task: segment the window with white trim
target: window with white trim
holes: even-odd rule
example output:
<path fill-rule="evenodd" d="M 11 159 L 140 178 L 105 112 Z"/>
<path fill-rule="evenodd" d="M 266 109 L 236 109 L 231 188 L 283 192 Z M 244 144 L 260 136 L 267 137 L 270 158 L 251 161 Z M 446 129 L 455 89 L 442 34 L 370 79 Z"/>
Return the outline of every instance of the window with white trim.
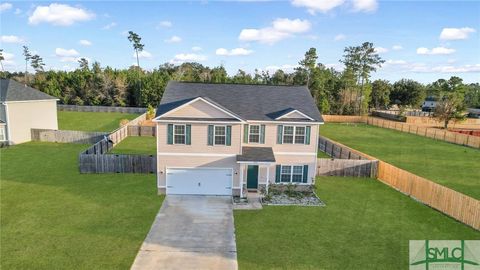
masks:
<path fill-rule="evenodd" d="M 249 128 L 249 143 L 259 143 L 260 141 L 260 125 L 250 125 Z"/>
<path fill-rule="evenodd" d="M 0 141 L 6 141 L 5 128 L 5 126 L 0 126 Z"/>
<path fill-rule="evenodd" d="M 186 140 L 185 138 L 186 136 L 186 126 L 184 125 L 174 125 L 173 136 L 174 134 L 174 144 L 185 144 Z"/>
<path fill-rule="evenodd" d="M 287 183 L 301 183 L 303 179 L 303 166 L 302 166 L 281 165 L 280 175 L 280 182 Z"/>
<path fill-rule="evenodd" d="M 226 126 L 214 126 L 214 145 L 226 145 Z"/>
<path fill-rule="evenodd" d="M 306 127 L 304 126 L 283 126 L 283 143 L 288 144 L 305 144 L 306 134 Z"/>

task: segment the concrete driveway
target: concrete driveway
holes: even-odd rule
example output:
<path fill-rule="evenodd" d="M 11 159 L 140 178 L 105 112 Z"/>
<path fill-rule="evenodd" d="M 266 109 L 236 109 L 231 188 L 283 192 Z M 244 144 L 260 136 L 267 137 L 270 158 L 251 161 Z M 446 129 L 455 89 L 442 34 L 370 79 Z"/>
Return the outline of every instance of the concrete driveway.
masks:
<path fill-rule="evenodd" d="M 238 269 L 236 257 L 236 247 L 231 198 L 219 196 L 200 196 L 168 195 L 165 200 L 159 212 L 133 264 L 131 269 L 217 269 Z"/>

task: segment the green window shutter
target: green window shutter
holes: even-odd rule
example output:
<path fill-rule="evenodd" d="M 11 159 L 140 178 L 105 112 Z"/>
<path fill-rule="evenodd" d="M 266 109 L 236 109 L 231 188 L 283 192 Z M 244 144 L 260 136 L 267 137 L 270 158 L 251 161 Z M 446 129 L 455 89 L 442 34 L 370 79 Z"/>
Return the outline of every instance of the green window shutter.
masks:
<path fill-rule="evenodd" d="M 168 124 L 167 129 L 167 144 L 173 144 L 173 124 Z"/>
<path fill-rule="evenodd" d="M 308 179 L 308 165 L 304 165 L 303 168 L 303 183 L 307 183 Z"/>
<path fill-rule="evenodd" d="M 208 125 L 208 145 L 213 145 L 214 135 L 214 126 L 212 125 Z"/>
<path fill-rule="evenodd" d="M 261 125 L 260 128 L 260 143 L 263 144 L 265 143 L 265 125 Z"/>
<path fill-rule="evenodd" d="M 244 143 L 248 143 L 249 139 L 248 137 L 249 135 L 249 126 L 250 125 L 246 124 L 244 126 L 244 140 L 243 138 Z"/>
<path fill-rule="evenodd" d="M 187 124 L 185 129 L 186 137 L 185 139 L 186 145 L 191 145 L 191 125 Z"/>
<path fill-rule="evenodd" d="M 229 126 L 226 126 L 226 145 L 229 146 L 231 145 L 231 128 L 233 127 Z"/>
<path fill-rule="evenodd" d="M 277 128 L 277 144 L 282 144 L 283 136 L 283 125 L 278 125 Z"/>
<path fill-rule="evenodd" d="M 306 126 L 306 130 L 305 133 L 306 135 L 305 140 L 305 144 L 309 145 L 310 143 L 310 142 L 311 126 Z"/>
<path fill-rule="evenodd" d="M 275 182 L 278 183 L 280 182 L 281 172 L 281 165 L 276 165 L 276 169 Z"/>

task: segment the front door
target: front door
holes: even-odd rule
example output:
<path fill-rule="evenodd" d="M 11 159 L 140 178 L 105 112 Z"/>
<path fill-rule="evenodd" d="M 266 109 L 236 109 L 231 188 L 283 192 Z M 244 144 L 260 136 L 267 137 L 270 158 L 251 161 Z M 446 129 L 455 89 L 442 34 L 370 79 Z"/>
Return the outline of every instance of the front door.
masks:
<path fill-rule="evenodd" d="M 248 165 L 247 170 L 247 189 L 257 189 L 258 187 L 258 165 Z"/>

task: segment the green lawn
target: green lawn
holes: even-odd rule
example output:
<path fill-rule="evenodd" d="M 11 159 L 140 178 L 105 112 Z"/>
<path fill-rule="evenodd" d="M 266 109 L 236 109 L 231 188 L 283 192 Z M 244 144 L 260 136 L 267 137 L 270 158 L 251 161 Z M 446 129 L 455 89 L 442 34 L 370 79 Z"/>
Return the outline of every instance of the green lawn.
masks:
<path fill-rule="evenodd" d="M 328 159 L 332 158 L 325 153 L 321 151 L 318 151 L 317 154 L 317 158 L 330 158 Z"/>
<path fill-rule="evenodd" d="M 114 130 L 118 128 L 122 119 L 127 119 L 131 120 L 139 116 L 138 114 L 117 113 L 99 112 L 82 112 L 62 111 L 58 111 L 58 121 L 59 129 L 64 130 L 96 131 L 100 131 L 109 132 Z"/>
<path fill-rule="evenodd" d="M 317 194 L 326 203 L 325 207 L 268 206 L 259 211 L 238 210 L 234 212 L 239 268 L 244 269 L 408 269 L 408 240 L 431 239 L 480 239 L 479 232 L 417 202 L 395 190 L 375 180 L 369 179 L 330 177 L 317 178 Z"/>
<path fill-rule="evenodd" d="M 156 137 L 146 137 L 148 136 L 141 137 L 129 136 L 123 140 L 110 151 L 110 153 L 115 154 L 141 154 L 156 155 Z"/>
<path fill-rule="evenodd" d="M 0 150 L 1 187 L 0 212 L 1 269 L 129 269 L 148 231 L 161 204 L 163 197 L 156 195 L 155 175 L 123 174 L 79 174 L 77 161 L 79 152 L 88 146 L 84 145 L 43 143 L 36 142 L 23 144 Z"/>
<path fill-rule="evenodd" d="M 341 124 L 330 123 L 323 125 L 320 129 L 320 134 L 358 150 L 416 174 L 480 200 L 480 150 L 457 145 L 420 136 L 363 124 Z"/>

